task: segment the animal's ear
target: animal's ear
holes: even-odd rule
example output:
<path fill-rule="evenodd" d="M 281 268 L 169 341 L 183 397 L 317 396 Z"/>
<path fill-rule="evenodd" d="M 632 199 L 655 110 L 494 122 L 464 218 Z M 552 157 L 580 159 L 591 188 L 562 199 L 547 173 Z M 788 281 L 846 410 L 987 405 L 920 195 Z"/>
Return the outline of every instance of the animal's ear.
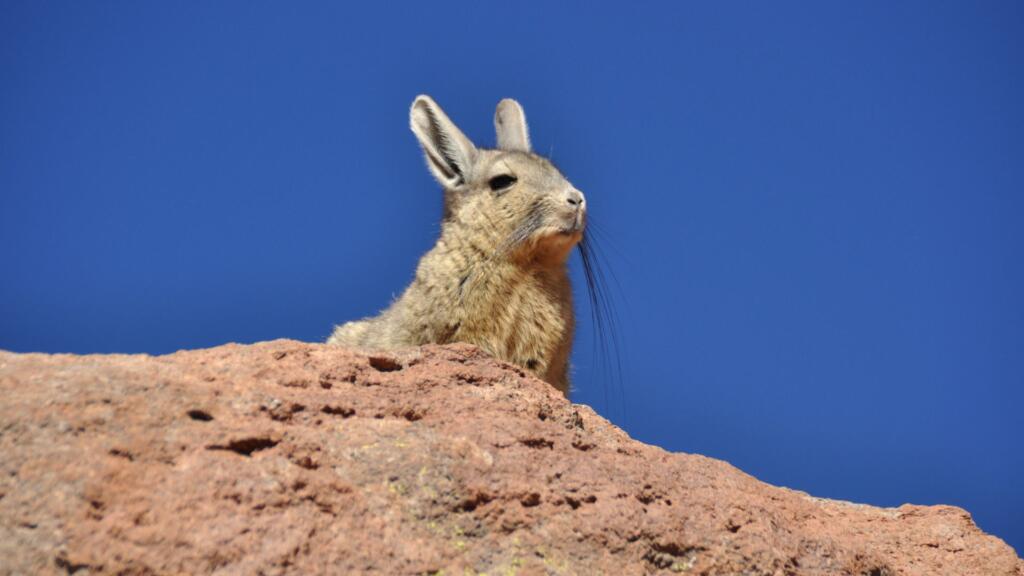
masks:
<path fill-rule="evenodd" d="M 500 101 L 497 107 L 494 120 L 497 137 L 498 149 L 527 152 L 531 151 L 531 145 L 524 111 L 516 100 L 506 98 Z"/>
<path fill-rule="evenodd" d="M 446 188 L 454 188 L 468 181 L 471 177 L 471 172 L 477 156 L 477 149 L 473 144 L 453 123 L 433 99 L 425 95 L 420 95 L 414 100 L 410 112 L 410 125 L 424 151 L 429 168 L 437 180 Z"/>

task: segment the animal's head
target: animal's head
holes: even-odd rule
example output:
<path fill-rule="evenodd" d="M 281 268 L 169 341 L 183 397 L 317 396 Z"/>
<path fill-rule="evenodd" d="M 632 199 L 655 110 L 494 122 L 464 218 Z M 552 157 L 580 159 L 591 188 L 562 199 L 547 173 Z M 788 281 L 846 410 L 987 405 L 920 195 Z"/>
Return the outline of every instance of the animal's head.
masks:
<path fill-rule="evenodd" d="M 505 99 L 498 104 L 494 119 L 497 136 L 497 149 L 477 148 L 430 97 L 422 95 L 415 99 L 410 110 L 410 124 L 423 149 L 429 170 L 445 189 L 445 218 L 452 226 L 463 226 L 480 236 L 491 239 L 494 249 L 516 256 L 542 261 L 564 261 L 572 247 L 581 240 L 586 219 L 586 205 L 584 195 L 573 186 L 550 161 L 532 152 L 525 115 L 521 106 L 515 100 Z"/>

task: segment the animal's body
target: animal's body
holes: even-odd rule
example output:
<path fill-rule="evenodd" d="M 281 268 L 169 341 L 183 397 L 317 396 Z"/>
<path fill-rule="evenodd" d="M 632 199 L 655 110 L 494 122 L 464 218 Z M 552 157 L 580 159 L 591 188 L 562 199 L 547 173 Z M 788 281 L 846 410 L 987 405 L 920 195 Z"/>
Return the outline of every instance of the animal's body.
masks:
<path fill-rule="evenodd" d="M 498 145 L 497 149 L 478 149 L 428 96 L 419 96 L 410 110 L 410 124 L 424 151 L 429 169 L 444 188 L 444 209 L 441 234 L 435 246 L 419 260 L 415 278 L 400 297 L 378 316 L 338 325 L 327 343 L 385 349 L 433 343 L 463 342 L 477 345 L 496 357 L 521 366 L 568 394 L 569 385 L 568 366 L 574 330 L 574 313 L 567 264 L 569 252 L 582 238 L 586 215 L 585 199 L 548 160 L 532 153 L 524 114 L 517 101 L 506 99 L 499 103 L 495 116 Z"/>

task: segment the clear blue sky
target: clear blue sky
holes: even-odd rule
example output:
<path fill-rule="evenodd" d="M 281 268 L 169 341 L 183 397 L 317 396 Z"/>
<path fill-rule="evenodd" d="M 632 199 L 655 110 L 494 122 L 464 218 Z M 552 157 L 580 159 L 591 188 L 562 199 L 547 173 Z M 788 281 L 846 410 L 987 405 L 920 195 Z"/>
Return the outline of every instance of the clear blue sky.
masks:
<path fill-rule="evenodd" d="M 0 6 L 0 347 L 16 351 L 153 353 L 283 337 L 322 341 L 337 322 L 374 313 L 402 290 L 437 234 L 441 198 L 407 126 L 407 109 L 416 93 L 431 93 L 478 145 L 493 145 L 492 111 L 500 97 L 517 97 L 525 107 L 535 142 L 586 195 L 602 239 L 620 320 L 621 381 L 596 361 L 587 303 L 577 281 L 581 325 L 575 355 L 576 401 L 591 405 L 642 441 L 723 459 L 766 481 L 829 497 L 882 505 L 950 503 L 967 508 L 981 526 L 1024 551 L 1024 97 L 1024 4 L 1017 2 L 624 3 L 616 7 L 592 2 L 353 3 L 331 2 L 7 2 Z"/>

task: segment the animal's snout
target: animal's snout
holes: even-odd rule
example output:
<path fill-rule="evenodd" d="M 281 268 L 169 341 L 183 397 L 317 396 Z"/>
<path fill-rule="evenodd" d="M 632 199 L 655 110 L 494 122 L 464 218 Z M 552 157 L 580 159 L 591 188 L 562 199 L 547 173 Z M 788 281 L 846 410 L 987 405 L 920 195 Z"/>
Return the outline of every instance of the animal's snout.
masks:
<path fill-rule="evenodd" d="M 585 225 L 586 215 L 586 202 L 583 193 L 574 188 L 570 187 L 565 193 L 565 197 L 567 204 L 565 216 L 568 222 L 568 230 L 574 232 L 578 232 L 582 231 Z"/>
<path fill-rule="evenodd" d="M 574 189 L 570 189 L 567 193 L 567 202 L 578 209 L 581 209 L 585 207 L 585 199 L 583 194 L 578 190 Z"/>

